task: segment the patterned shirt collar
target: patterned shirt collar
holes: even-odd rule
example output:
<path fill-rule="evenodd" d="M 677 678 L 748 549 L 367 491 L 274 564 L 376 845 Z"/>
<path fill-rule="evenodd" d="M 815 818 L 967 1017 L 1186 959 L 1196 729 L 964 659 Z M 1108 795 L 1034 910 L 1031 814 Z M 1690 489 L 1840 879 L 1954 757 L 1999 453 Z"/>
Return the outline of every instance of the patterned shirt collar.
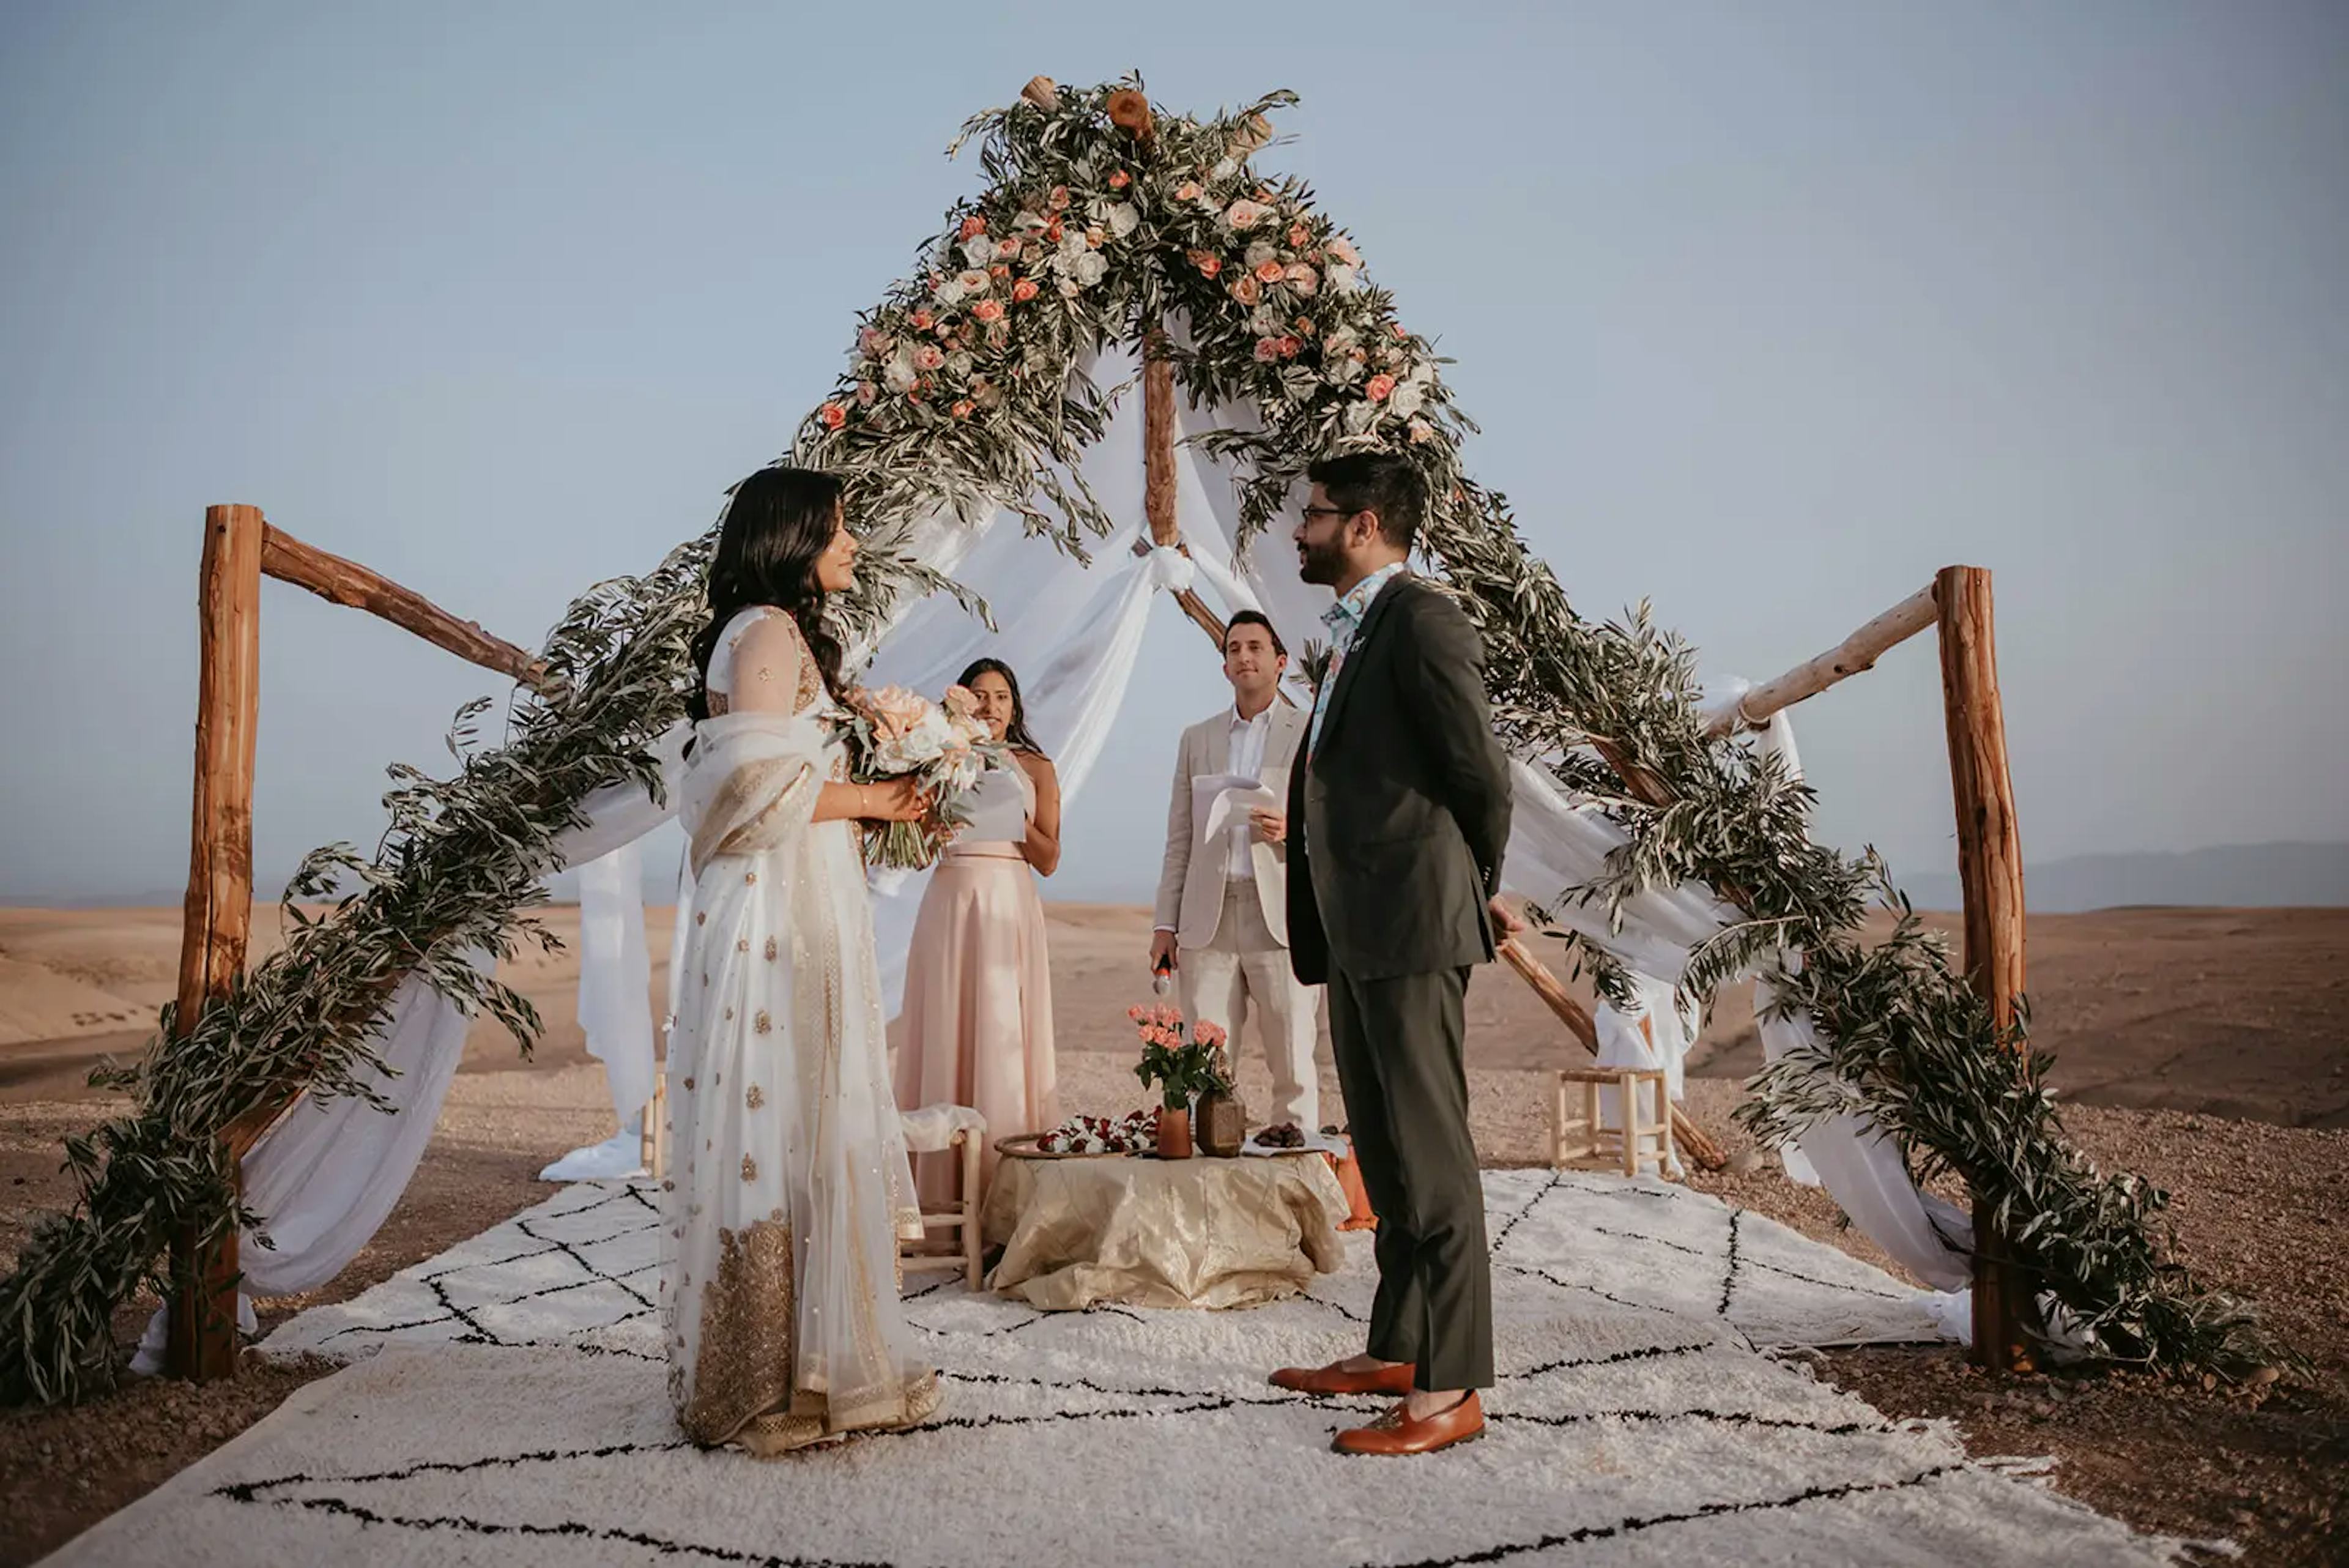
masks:
<path fill-rule="evenodd" d="M 1349 638 L 1358 629 L 1371 605 L 1385 585 L 1404 570 L 1405 562 L 1396 561 L 1369 575 L 1322 613 L 1321 619 L 1335 631 L 1341 630 Z"/>

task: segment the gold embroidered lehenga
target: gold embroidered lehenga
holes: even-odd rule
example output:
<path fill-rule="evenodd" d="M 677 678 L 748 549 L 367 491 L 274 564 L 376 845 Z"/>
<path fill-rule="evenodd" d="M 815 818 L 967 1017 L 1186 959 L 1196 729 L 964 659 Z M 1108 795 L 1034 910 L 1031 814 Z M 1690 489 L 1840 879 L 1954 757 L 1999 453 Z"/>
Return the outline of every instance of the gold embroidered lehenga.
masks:
<path fill-rule="evenodd" d="M 854 1429 L 916 1424 L 936 1407 L 936 1376 L 917 1356 L 899 1303 L 896 1241 L 922 1235 L 908 1160 L 887 1075 L 885 1027 L 866 890 L 854 824 L 810 821 L 823 783 L 845 776 L 845 753 L 822 722 L 833 704 L 794 626 L 792 668 L 738 669 L 741 634 L 772 609 L 749 609 L 730 621 L 710 659 L 711 718 L 699 724 L 679 797 L 696 883 L 683 971 L 672 977 L 675 1022 L 667 1060 L 671 1179 L 664 1183 L 662 1296 L 673 1408 L 693 1441 L 774 1455 Z"/>

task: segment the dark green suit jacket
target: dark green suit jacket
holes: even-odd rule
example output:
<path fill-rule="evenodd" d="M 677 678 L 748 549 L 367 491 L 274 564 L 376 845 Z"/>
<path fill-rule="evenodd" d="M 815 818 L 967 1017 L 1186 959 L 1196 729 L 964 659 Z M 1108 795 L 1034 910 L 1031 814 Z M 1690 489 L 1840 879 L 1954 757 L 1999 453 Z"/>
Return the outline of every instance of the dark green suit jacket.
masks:
<path fill-rule="evenodd" d="M 1359 981 L 1470 966 L 1495 956 L 1486 902 L 1496 894 L 1512 809 L 1507 759 L 1492 732 L 1480 639 L 1463 611 L 1443 593 L 1407 572 L 1389 581 L 1374 599 L 1330 691 L 1319 740 L 1291 774 L 1288 822 L 1288 906 L 1292 967 L 1304 984 L 1326 984 L 1333 967 Z"/>

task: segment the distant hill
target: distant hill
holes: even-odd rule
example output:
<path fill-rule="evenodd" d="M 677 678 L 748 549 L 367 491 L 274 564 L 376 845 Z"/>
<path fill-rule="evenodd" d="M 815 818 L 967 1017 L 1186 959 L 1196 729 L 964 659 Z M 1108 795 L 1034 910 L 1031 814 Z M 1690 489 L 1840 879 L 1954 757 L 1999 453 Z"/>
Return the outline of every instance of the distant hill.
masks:
<path fill-rule="evenodd" d="M 2349 844 L 2279 843 L 2212 847 L 2181 852 L 2095 855 L 2025 863 L 2026 904 L 2034 911 L 2062 913 L 2124 907 L 2349 907 Z M 1917 909 L 1954 910 L 1961 905 L 1959 879 L 1954 873 L 1902 876 L 1898 879 Z"/>

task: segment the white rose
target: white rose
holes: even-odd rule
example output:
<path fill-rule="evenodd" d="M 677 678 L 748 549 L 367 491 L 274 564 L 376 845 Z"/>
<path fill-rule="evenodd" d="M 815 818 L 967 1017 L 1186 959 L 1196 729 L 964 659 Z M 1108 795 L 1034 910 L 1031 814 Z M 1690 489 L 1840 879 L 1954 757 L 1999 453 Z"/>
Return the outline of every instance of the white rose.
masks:
<path fill-rule="evenodd" d="M 1408 419 L 1418 412 L 1424 401 L 1424 392 L 1421 384 L 1407 382 L 1397 387 L 1389 399 L 1389 405 L 1397 417 Z"/>
<path fill-rule="evenodd" d="M 1276 246 L 1267 242 L 1259 241 L 1249 244 L 1245 253 L 1247 265 L 1251 269 L 1274 259 L 1277 254 Z"/>
<path fill-rule="evenodd" d="M 1081 292 L 1080 286 L 1072 278 L 1063 277 L 1058 285 L 1060 293 L 1066 298 L 1076 298 Z"/>
<path fill-rule="evenodd" d="M 1210 179 L 1219 181 L 1228 179 L 1237 171 L 1238 166 L 1236 161 L 1229 157 L 1226 157 L 1214 165 L 1210 172 Z"/>
<path fill-rule="evenodd" d="M 982 235 L 965 242 L 961 247 L 961 254 L 968 266 L 983 269 L 994 257 L 995 243 L 991 238 Z"/>
<path fill-rule="evenodd" d="M 983 269 L 976 269 L 961 273 L 957 279 L 962 286 L 966 296 L 974 296 L 983 295 L 988 291 L 991 283 L 990 275 Z"/>
<path fill-rule="evenodd" d="M 1108 267 L 1107 260 L 1098 254 L 1089 250 L 1077 258 L 1073 265 L 1074 275 L 1081 286 L 1090 286 L 1100 282 L 1105 277 Z"/>
<path fill-rule="evenodd" d="M 966 351 L 957 351 L 946 358 L 945 368 L 949 375 L 957 379 L 966 379 L 970 376 L 975 367 L 973 357 Z"/>
<path fill-rule="evenodd" d="M 1344 428 L 1349 434 L 1359 435 L 1366 433 L 1379 421 L 1381 406 L 1365 399 L 1350 404 L 1344 416 Z"/>
<path fill-rule="evenodd" d="M 1138 210 L 1130 203 L 1121 202 L 1111 206 L 1108 211 L 1108 225 L 1114 237 L 1124 238 L 1135 231 L 1141 221 Z"/>
<path fill-rule="evenodd" d="M 933 290 L 934 296 L 942 306 L 952 306 L 960 303 L 966 292 L 959 277 L 948 277 L 937 284 Z"/>
<path fill-rule="evenodd" d="M 1349 327 L 1342 327 L 1326 335 L 1323 340 L 1325 353 L 1331 356 L 1340 356 L 1359 344 L 1360 337 L 1354 329 Z"/>
<path fill-rule="evenodd" d="M 909 351 L 901 349 L 898 355 L 892 359 L 883 371 L 883 382 L 894 392 L 901 393 L 913 389 L 917 379 L 917 373 L 911 362 Z"/>
<path fill-rule="evenodd" d="M 1324 275 L 1325 282 L 1330 288 L 1337 292 L 1351 292 L 1358 286 L 1358 273 L 1354 266 L 1341 264 L 1329 267 Z"/>

